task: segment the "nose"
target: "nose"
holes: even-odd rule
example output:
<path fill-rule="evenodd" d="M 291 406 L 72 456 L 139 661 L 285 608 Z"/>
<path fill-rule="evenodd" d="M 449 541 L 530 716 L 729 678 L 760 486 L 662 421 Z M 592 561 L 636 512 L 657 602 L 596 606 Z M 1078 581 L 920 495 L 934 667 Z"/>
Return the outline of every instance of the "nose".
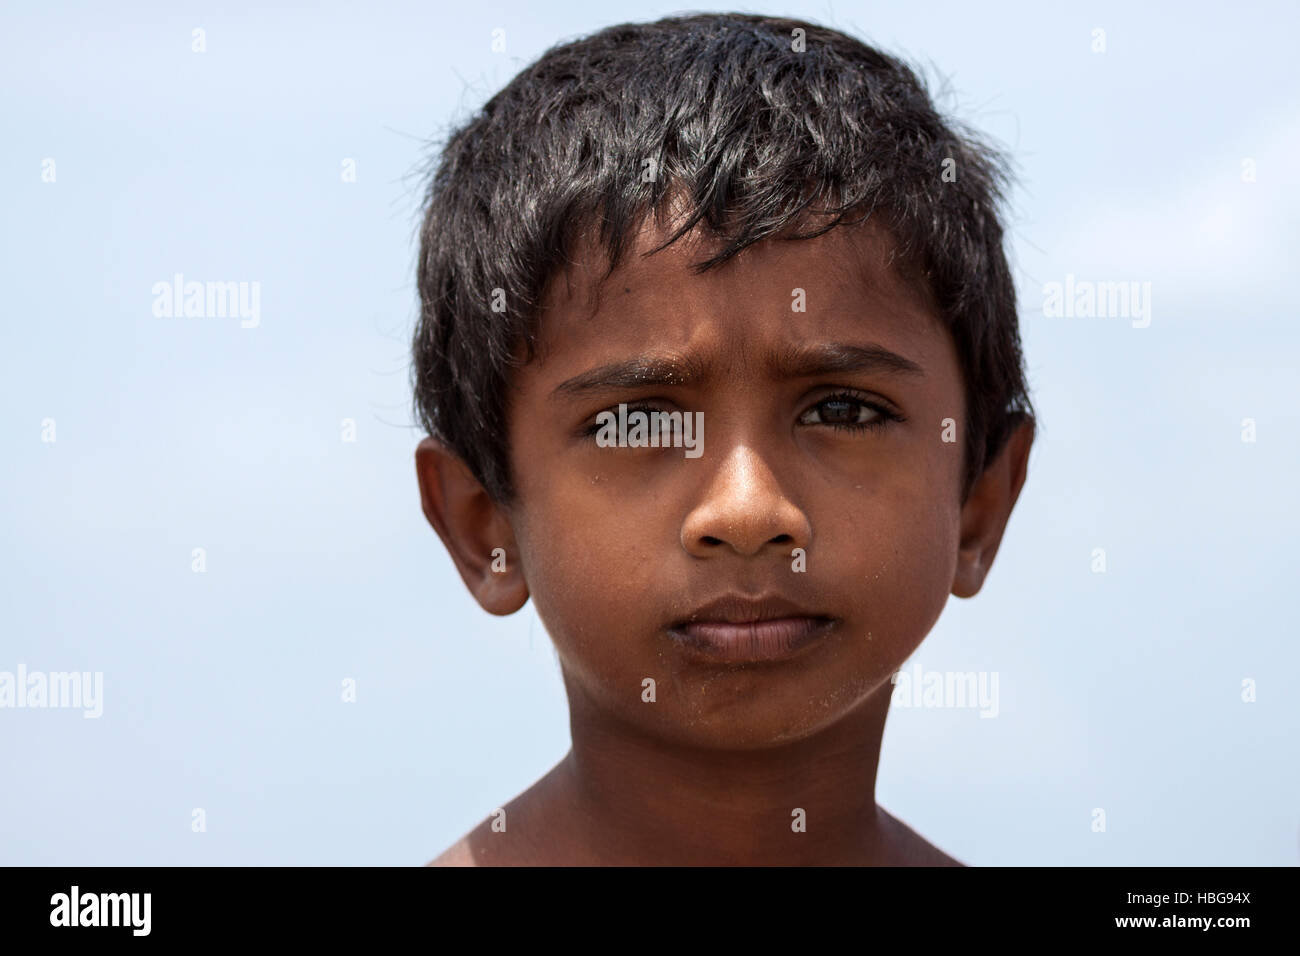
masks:
<path fill-rule="evenodd" d="M 710 477 L 704 497 L 688 514 L 682 526 L 681 541 L 686 551 L 696 557 L 711 557 L 729 553 L 745 557 L 754 557 L 766 548 L 788 554 L 794 548 L 807 548 L 812 536 L 811 525 L 806 515 L 784 492 L 775 474 L 756 449 L 737 442 Z"/>

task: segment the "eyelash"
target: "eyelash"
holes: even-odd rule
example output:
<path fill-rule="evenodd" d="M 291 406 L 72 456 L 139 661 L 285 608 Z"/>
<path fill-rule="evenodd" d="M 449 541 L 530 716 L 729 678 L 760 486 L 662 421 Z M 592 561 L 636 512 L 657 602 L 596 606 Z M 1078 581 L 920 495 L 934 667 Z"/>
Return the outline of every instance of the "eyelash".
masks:
<path fill-rule="evenodd" d="M 822 398 L 799 416 L 801 420 L 809 411 L 830 402 L 852 403 L 875 411 L 879 417 L 867 422 L 835 423 L 828 422 L 816 423 L 839 430 L 858 432 L 885 427 L 888 424 L 905 421 L 905 417 L 881 403 L 850 392 L 839 392 Z M 657 406 L 649 404 L 638 403 L 628 405 L 628 414 L 637 411 L 648 413 L 665 410 Z M 581 430 L 581 436 L 589 438 L 595 436 L 602 426 L 593 422 Z"/>
<path fill-rule="evenodd" d="M 890 423 L 903 422 L 904 417 L 882 403 L 851 392 L 839 392 L 822 398 L 801 415 L 800 420 L 814 409 L 831 402 L 846 403 L 868 408 L 875 412 L 878 417 L 868 422 L 831 422 L 811 423 L 825 425 L 838 430 L 847 430 L 851 432 L 860 432 L 884 427 Z"/>
<path fill-rule="evenodd" d="M 641 411 L 647 414 L 654 412 L 662 412 L 666 409 L 654 405 L 641 403 L 628 403 L 627 410 L 629 415 L 636 411 Z M 594 422 L 580 430 L 580 435 L 584 437 L 593 437 L 601 430 L 602 425 Z M 602 410 L 617 413 L 617 406 Z"/>

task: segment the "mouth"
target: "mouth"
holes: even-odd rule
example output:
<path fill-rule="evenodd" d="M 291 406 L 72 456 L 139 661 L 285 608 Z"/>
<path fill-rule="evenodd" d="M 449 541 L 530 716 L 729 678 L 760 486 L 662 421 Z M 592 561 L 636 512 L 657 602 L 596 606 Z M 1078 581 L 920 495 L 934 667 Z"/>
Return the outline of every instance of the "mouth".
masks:
<path fill-rule="evenodd" d="M 783 660 L 794 656 L 829 634 L 838 621 L 831 616 L 811 611 L 777 596 L 761 596 L 729 595 L 701 606 L 685 618 L 672 623 L 666 631 L 669 637 L 688 650 L 713 660 L 731 662 L 763 662 Z"/>

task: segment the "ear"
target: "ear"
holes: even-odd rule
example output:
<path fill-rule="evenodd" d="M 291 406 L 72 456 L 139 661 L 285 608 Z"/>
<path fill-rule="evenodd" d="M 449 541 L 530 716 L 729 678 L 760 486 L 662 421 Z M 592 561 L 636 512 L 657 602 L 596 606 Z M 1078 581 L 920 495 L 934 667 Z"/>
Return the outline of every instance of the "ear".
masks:
<path fill-rule="evenodd" d="M 508 615 L 522 607 L 529 595 L 520 564 L 519 551 L 506 511 L 497 503 L 456 454 L 434 438 L 424 438 L 417 447 L 415 458 L 423 512 L 439 536 L 467 587 L 484 610 L 497 615 Z"/>
<path fill-rule="evenodd" d="M 1027 420 L 1015 428 L 999 453 L 986 467 L 974 484 L 961 512 L 960 540 L 957 564 L 951 591 L 955 596 L 965 598 L 972 597 L 979 592 L 999 547 L 1008 520 L 1026 478 L 1028 454 L 1034 438 L 1034 422 Z"/>

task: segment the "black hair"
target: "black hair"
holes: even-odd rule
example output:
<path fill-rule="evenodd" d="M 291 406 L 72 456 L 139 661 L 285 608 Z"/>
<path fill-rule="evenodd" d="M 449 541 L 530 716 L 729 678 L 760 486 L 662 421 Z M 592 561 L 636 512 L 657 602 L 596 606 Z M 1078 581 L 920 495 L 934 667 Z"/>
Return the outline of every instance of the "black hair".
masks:
<path fill-rule="evenodd" d="M 903 262 L 914 262 L 955 342 L 965 381 L 964 495 L 1018 422 L 1033 417 L 1023 371 L 1013 279 L 1004 253 L 999 212 L 1009 178 L 1006 158 L 961 124 L 941 118 L 913 69 L 842 32 L 795 20 L 736 14 L 706 14 L 615 26 L 548 50 L 449 136 L 428 188 L 420 237 L 418 282 L 421 310 L 412 345 L 415 408 L 426 430 L 456 452 L 497 502 L 513 499 L 506 416 L 510 369 L 534 356 L 539 308 L 547 288 L 585 229 L 596 230 L 615 270 L 636 228 L 680 195 L 686 212 L 666 246 L 702 223 L 717 241 L 718 253 L 694 265 L 701 272 L 729 259 L 751 244 L 769 238 L 812 238 L 840 224 L 882 215 Z"/>

